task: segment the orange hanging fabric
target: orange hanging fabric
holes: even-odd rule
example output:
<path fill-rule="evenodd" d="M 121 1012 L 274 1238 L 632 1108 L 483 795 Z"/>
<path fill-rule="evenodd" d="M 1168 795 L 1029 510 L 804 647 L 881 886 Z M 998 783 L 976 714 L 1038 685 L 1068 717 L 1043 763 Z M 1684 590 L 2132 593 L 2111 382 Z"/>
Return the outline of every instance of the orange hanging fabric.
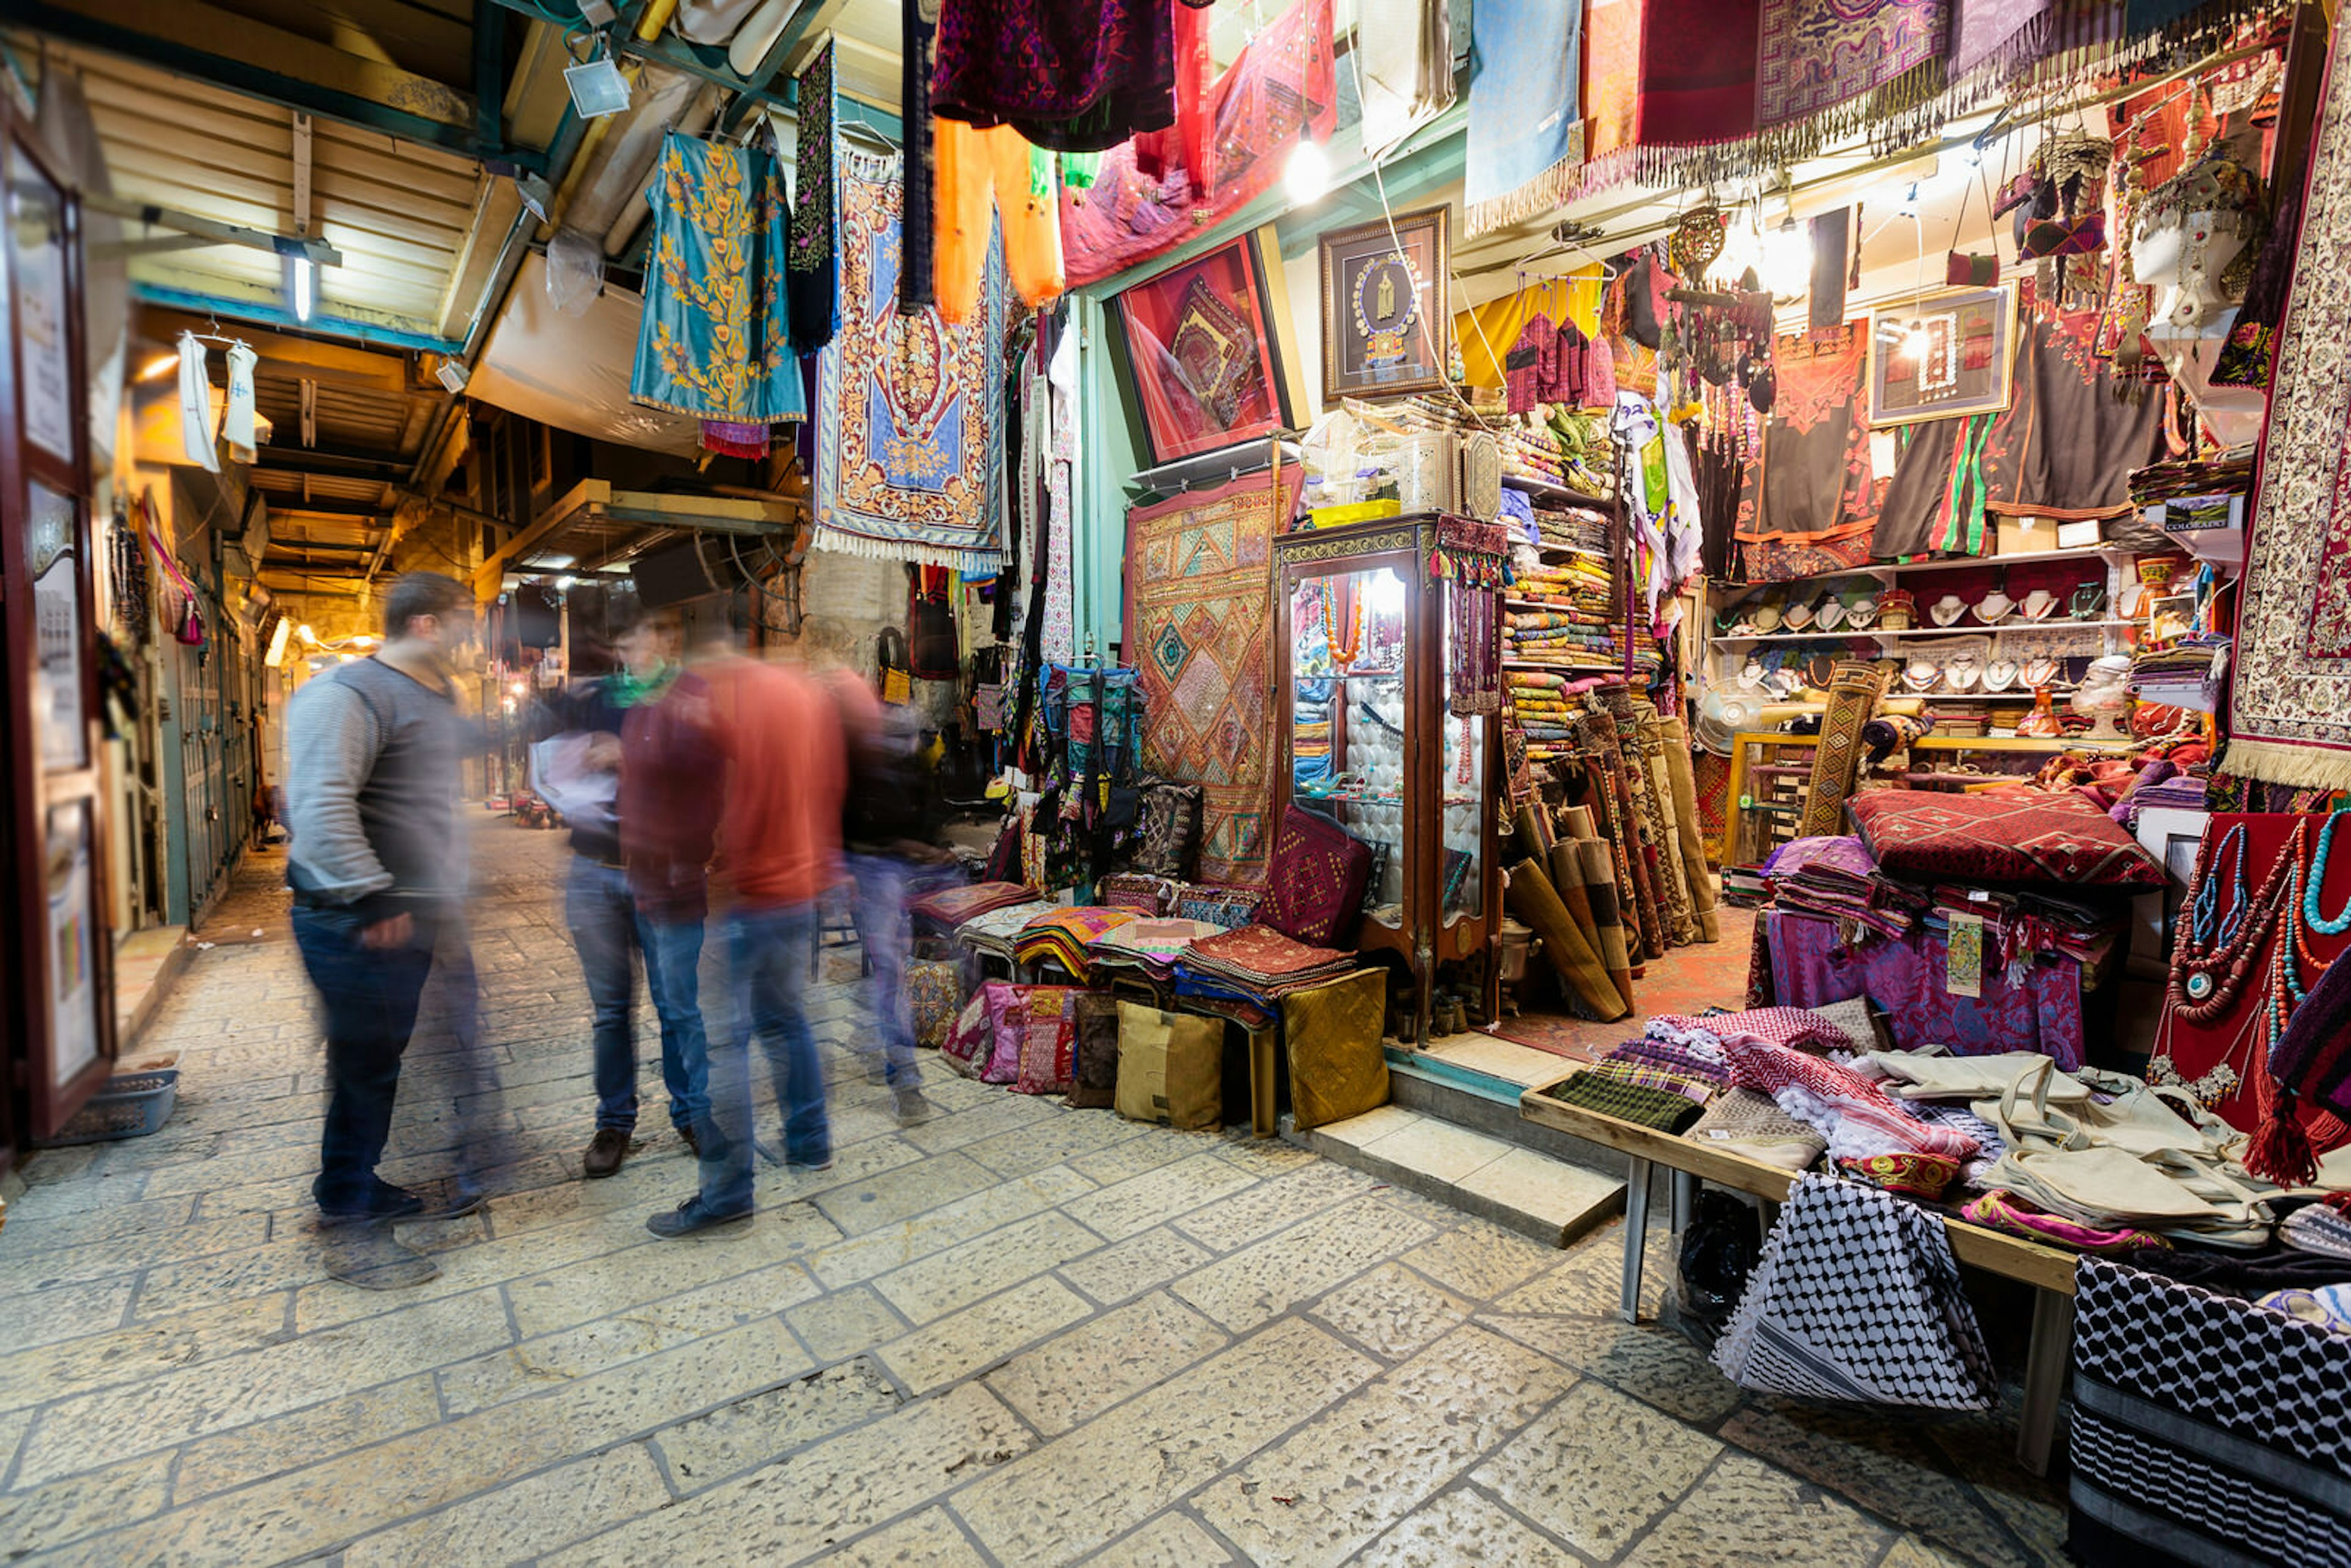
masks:
<path fill-rule="evenodd" d="M 1050 303 L 1064 291 L 1058 201 L 1050 179 L 1040 182 L 1032 173 L 1032 148 L 1008 126 L 980 130 L 960 120 L 934 119 L 936 181 L 934 285 L 941 319 L 954 326 L 969 321 L 977 308 L 987 261 L 992 213 L 1001 213 L 1006 263 L 1011 287 L 1023 305 L 1032 308 Z"/>

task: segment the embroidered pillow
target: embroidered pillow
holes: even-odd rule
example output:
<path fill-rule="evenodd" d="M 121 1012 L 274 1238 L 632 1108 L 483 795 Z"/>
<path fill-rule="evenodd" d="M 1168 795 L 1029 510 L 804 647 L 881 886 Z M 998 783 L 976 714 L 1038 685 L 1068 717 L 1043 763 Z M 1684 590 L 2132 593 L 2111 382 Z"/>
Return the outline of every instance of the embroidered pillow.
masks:
<path fill-rule="evenodd" d="M 2164 870 L 2112 819 L 2074 791 L 1959 795 L 1887 789 L 1861 794 L 1848 804 L 1856 828 L 1883 872 L 1913 878 L 1995 883 L 2160 888 L 2167 883 Z"/>
<path fill-rule="evenodd" d="M 1327 946 L 1351 936 L 1361 908 L 1373 862 L 1372 849 L 1329 820 L 1292 806 L 1285 810 L 1270 862 L 1267 899 L 1258 916 L 1261 923 L 1310 946 Z"/>
<path fill-rule="evenodd" d="M 1066 1093 L 1073 1083 L 1077 999 L 1086 994 L 1074 988 L 1039 986 L 1030 988 L 1024 1006 L 1012 1009 L 1018 1053 L 1012 1086 L 1016 1092 L 1029 1094 Z"/>
<path fill-rule="evenodd" d="M 1105 993 L 1086 992 L 1077 995 L 1074 1005 L 1075 1035 L 1072 1079 L 1068 1093 L 1068 1103 L 1078 1108 L 1109 1108 L 1114 1105 L 1118 1063 L 1119 1001 Z"/>
<path fill-rule="evenodd" d="M 988 1010 L 990 999 L 989 993 L 998 983 L 991 983 L 976 989 L 941 1043 L 941 1057 L 951 1070 L 965 1077 L 977 1077 L 993 1040 Z"/>
<path fill-rule="evenodd" d="M 929 1048 L 941 1048 L 957 1016 L 961 998 L 960 966 L 952 959 L 909 959 L 904 966 L 904 981 L 915 1044 Z"/>

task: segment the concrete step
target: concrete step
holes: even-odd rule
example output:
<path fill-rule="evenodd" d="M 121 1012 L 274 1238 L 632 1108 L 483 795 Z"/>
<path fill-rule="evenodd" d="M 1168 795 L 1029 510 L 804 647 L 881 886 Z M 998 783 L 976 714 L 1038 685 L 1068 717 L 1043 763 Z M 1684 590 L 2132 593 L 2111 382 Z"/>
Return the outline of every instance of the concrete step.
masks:
<path fill-rule="evenodd" d="M 116 943 L 114 964 L 114 981 L 119 1060 L 127 1066 L 135 1061 L 140 1040 L 190 959 L 186 927 L 179 925 L 144 928 L 126 935 Z"/>
<path fill-rule="evenodd" d="M 1599 1145 L 1522 1119 L 1518 1106 L 1524 1089 L 1558 1081 L 1575 1070 L 1578 1063 L 1563 1057 L 1472 1032 L 1434 1041 L 1426 1052 L 1388 1046 L 1392 1103 L 1559 1161 L 1621 1176 L 1625 1169 L 1625 1157 Z"/>
<path fill-rule="evenodd" d="M 1548 1156 L 1516 1144 L 1395 1103 L 1356 1117 L 1297 1133 L 1287 1117 L 1282 1122 L 1284 1138 L 1325 1156 L 1553 1246 L 1564 1247 L 1624 1209 L 1626 1186 L 1621 1167 L 1615 1176 Z"/>

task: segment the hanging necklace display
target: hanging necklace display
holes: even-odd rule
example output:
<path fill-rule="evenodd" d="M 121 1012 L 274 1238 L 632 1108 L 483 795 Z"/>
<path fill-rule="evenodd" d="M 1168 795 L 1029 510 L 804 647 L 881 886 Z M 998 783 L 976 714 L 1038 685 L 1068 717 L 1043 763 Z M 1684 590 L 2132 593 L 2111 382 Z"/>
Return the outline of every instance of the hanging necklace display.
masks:
<path fill-rule="evenodd" d="M 1455 773 L 1455 783 L 1465 787 L 1470 782 L 1474 740 L 1474 719 L 1465 716 L 1459 721 L 1459 737 L 1458 744 L 1458 759 Z"/>
<path fill-rule="evenodd" d="M 2340 935 L 2351 928 L 2351 898 L 2347 898 L 2344 907 L 2333 918 L 2322 918 L 2320 913 L 2321 890 L 2325 878 L 2331 847 L 2337 825 L 2351 810 L 2339 810 L 2330 814 L 2318 831 L 2314 851 L 2313 867 L 2308 876 L 2301 908 L 2303 918 L 2312 931 L 2327 936 Z"/>
<path fill-rule="evenodd" d="M 2186 1022 L 2202 1026 L 2220 1017 L 2240 998 L 2255 971 L 2254 958 L 2273 925 L 2303 851 L 2305 825 L 2298 823 L 2283 853 L 2257 892 L 2248 894 L 2245 870 L 2248 843 L 2245 825 L 2240 821 L 2225 834 L 2208 862 L 2201 863 L 2188 893 L 2189 924 L 2174 946 L 2167 990 L 2172 1006 Z M 2224 911 L 2214 873 L 2224 861 L 2231 861 L 2230 903 Z"/>
<path fill-rule="evenodd" d="M 1353 615 L 1349 637 L 1343 645 L 1333 620 L 1332 609 L 1338 596 L 1335 585 L 1324 584 L 1321 607 L 1323 630 L 1334 669 L 1352 669 L 1361 651 L 1365 629 L 1365 604 L 1364 596 L 1358 594 Z"/>
<path fill-rule="evenodd" d="M 1983 676 L 1983 689 L 1988 693 L 2006 692 L 2016 678 L 2019 667 L 2013 661 L 1996 656 L 1986 664 Z"/>
<path fill-rule="evenodd" d="M 2045 590 L 2036 589 L 2027 594 L 2020 608 L 2022 613 L 2026 619 L 2038 622 L 2049 619 L 2061 602 L 2058 596 Z"/>

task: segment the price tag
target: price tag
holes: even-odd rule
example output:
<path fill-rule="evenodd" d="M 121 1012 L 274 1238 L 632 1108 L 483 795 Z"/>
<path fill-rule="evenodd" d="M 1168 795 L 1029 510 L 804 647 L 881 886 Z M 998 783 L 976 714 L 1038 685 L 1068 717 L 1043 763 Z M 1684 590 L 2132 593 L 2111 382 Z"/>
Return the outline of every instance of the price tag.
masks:
<path fill-rule="evenodd" d="M 1949 915 L 1946 989 L 1951 995 L 1980 998 L 1982 986 L 1984 922 L 1980 915 L 1955 912 Z"/>

